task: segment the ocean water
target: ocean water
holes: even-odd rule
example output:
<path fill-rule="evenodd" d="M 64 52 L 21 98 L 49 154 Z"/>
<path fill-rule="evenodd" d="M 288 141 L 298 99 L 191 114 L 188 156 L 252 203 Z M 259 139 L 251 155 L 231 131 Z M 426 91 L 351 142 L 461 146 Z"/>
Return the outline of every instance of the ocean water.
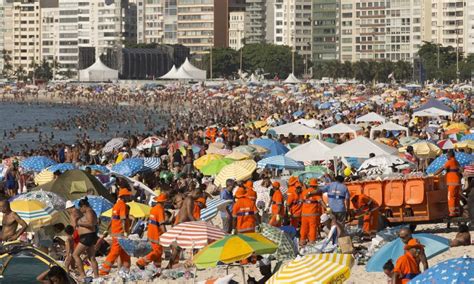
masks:
<path fill-rule="evenodd" d="M 29 103 L 20 103 L 0 102 L 0 152 L 6 147 L 15 152 L 25 149 L 33 149 L 40 146 L 39 135 L 41 131 L 43 143 L 47 136 L 47 143 L 51 144 L 63 142 L 69 144 L 75 143 L 78 139 L 82 140 L 86 132 L 88 138 L 97 141 L 108 141 L 116 134 L 130 131 L 133 133 L 143 133 L 145 128 L 143 123 L 145 119 L 138 114 L 139 110 L 120 111 L 120 116 L 134 115 L 135 121 L 130 118 L 130 123 L 122 123 L 115 121 L 112 114 L 108 121 L 102 121 L 99 123 L 106 123 L 109 128 L 106 132 L 101 132 L 96 130 L 90 129 L 86 131 L 78 127 L 71 127 L 67 130 L 62 130 L 55 127 L 55 123 L 67 123 L 74 117 L 80 115 L 86 115 L 90 111 L 104 111 L 100 106 L 91 106 L 86 109 L 71 105 L 63 104 Z M 159 118 L 150 116 L 156 123 L 160 123 Z M 115 115 L 118 111 L 110 113 Z M 121 108 L 127 108 L 125 105 Z M 22 129 L 18 129 L 19 125 Z"/>

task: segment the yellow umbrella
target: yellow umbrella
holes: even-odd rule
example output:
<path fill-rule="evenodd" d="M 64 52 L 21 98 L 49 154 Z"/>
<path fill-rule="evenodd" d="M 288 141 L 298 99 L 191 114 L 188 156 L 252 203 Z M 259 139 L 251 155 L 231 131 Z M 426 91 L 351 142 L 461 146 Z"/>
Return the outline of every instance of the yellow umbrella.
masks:
<path fill-rule="evenodd" d="M 225 156 L 225 158 L 229 158 L 237 161 L 241 160 L 245 160 L 251 158 L 251 156 L 247 155 L 247 154 L 235 151 L 234 151 L 230 154 Z"/>
<path fill-rule="evenodd" d="M 225 146 L 225 144 L 221 142 L 214 142 L 210 144 L 209 143 L 209 148 L 223 149 Z"/>
<path fill-rule="evenodd" d="M 464 140 L 466 141 L 462 141 L 454 144 L 455 147 L 461 149 L 465 149 L 469 148 L 470 149 L 474 149 L 474 141 L 472 140 Z"/>
<path fill-rule="evenodd" d="M 257 153 L 261 155 L 265 154 L 269 152 L 269 149 L 266 148 L 258 145 L 252 144 L 247 146 L 254 148 Z"/>
<path fill-rule="evenodd" d="M 219 186 L 226 186 L 226 179 L 233 179 L 237 181 L 245 180 L 250 178 L 257 165 L 255 161 L 251 160 L 241 160 L 226 166 L 222 168 L 222 169 L 216 177 L 214 183 Z"/>
<path fill-rule="evenodd" d="M 209 163 L 214 160 L 222 159 L 224 156 L 217 154 L 211 154 L 213 153 L 204 155 L 196 160 L 195 160 L 193 164 L 195 168 L 196 168 L 199 170 L 205 166 Z"/>
<path fill-rule="evenodd" d="M 47 183 L 53 180 L 54 180 L 54 173 L 46 169 L 45 169 L 35 176 L 34 179 L 35 184 L 39 186 Z"/>
<path fill-rule="evenodd" d="M 469 126 L 464 123 L 460 122 L 454 122 L 456 123 L 452 123 L 444 128 L 447 130 L 451 130 L 456 129 L 463 131 L 465 131 L 469 130 Z"/>
<path fill-rule="evenodd" d="M 349 254 L 311 254 L 303 257 L 299 257 L 290 262 L 285 265 L 268 280 L 267 283 L 341 283 L 348 279 L 350 275 L 350 269 L 353 264 L 353 257 Z"/>
<path fill-rule="evenodd" d="M 439 156 L 442 152 L 442 150 L 436 145 L 432 143 L 424 141 L 410 145 L 413 147 L 413 148 L 415 155 L 419 157 L 420 158 L 433 158 Z M 400 148 L 401 153 L 406 151 L 406 147 Z"/>
<path fill-rule="evenodd" d="M 46 225 L 50 225 L 52 222 L 58 216 L 58 212 L 51 207 L 47 206 L 43 203 L 37 200 L 25 200 L 15 200 L 10 203 L 10 207 L 12 211 L 16 212 L 28 225 L 28 230 L 34 229 L 38 229 Z"/>
<path fill-rule="evenodd" d="M 259 120 L 261 121 L 255 121 L 252 123 L 255 128 L 259 128 L 258 129 L 263 127 L 267 125 L 267 122 L 263 120 Z"/>
<path fill-rule="evenodd" d="M 132 202 L 128 202 L 127 204 L 130 208 L 129 214 L 134 217 L 137 218 L 145 218 L 149 217 L 150 213 L 151 207 L 145 204 L 140 203 L 133 201 Z M 102 213 L 101 216 L 112 218 L 112 212 L 113 208 Z"/>

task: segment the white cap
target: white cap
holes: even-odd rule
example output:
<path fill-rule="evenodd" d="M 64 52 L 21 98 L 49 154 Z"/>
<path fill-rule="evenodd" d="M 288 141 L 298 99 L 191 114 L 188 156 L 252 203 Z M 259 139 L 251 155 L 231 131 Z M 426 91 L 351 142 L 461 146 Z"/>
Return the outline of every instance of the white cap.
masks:
<path fill-rule="evenodd" d="M 322 223 L 326 222 L 331 219 L 329 215 L 330 214 L 323 213 L 325 214 L 322 214 L 320 218 L 320 222 Z"/>
<path fill-rule="evenodd" d="M 65 209 L 67 209 L 71 208 L 75 206 L 73 202 L 69 200 L 67 200 L 65 205 Z"/>

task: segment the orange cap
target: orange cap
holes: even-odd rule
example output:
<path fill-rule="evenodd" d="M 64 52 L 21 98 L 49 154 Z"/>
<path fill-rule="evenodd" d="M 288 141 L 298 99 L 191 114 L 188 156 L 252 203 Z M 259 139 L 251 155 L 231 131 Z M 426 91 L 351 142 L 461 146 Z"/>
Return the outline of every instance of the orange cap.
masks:
<path fill-rule="evenodd" d="M 288 185 L 291 186 L 295 184 L 298 180 L 298 178 L 294 176 L 291 176 L 288 181 Z"/>
<path fill-rule="evenodd" d="M 154 201 L 157 202 L 165 202 L 167 199 L 167 195 L 165 193 L 161 193 L 160 195 L 154 197 Z"/>
<path fill-rule="evenodd" d="M 280 188 L 280 183 L 278 181 L 274 181 L 272 184 L 272 186 L 276 188 Z"/>
<path fill-rule="evenodd" d="M 298 181 L 294 183 L 294 186 L 297 187 L 302 187 L 302 184 Z"/>
<path fill-rule="evenodd" d="M 239 187 L 236 192 L 235 195 L 236 198 L 241 198 L 246 196 L 246 190 L 244 188 L 240 187 Z"/>
<path fill-rule="evenodd" d="M 244 187 L 249 188 L 253 188 L 253 182 L 251 180 L 248 180 L 244 183 Z"/>
<path fill-rule="evenodd" d="M 318 184 L 317 179 L 313 178 L 312 177 L 309 181 L 309 186 L 318 186 Z"/>
<path fill-rule="evenodd" d="M 204 197 L 200 197 L 196 199 L 196 202 L 199 202 L 203 204 L 205 209 L 206 205 L 206 199 Z"/>
<path fill-rule="evenodd" d="M 119 190 L 118 197 L 126 196 L 129 196 L 133 194 L 126 188 L 122 188 Z"/>
<path fill-rule="evenodd" d="M 407 250 L 412 249 L 410 248 L 414 248 L 423 249 L 424 248 L 424 244 L 423 246 L 417 239 L 413 238 L 408 241 L 407 245 L 405 245 L 404 249 Z"/>

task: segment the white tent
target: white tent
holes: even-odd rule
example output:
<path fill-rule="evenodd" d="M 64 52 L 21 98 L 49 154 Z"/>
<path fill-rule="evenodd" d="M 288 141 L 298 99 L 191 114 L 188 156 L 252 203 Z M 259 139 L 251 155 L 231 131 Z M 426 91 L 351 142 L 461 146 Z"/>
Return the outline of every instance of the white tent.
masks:
<path fill-rule="evenodd" d="M 251 83 L 255 83 L 253 84 L 257 83 L 260 83 L 257 76 L 256 75 L 252 73 L 250 77 L 248 82 Z"/>
<path fill-rule="evenodd" d="M 371 153 L 375 154 L 376 156 L 383 155 L 389 155 L 397 153 L 397 149 L 367 138 L 362 136 L 358 137 L 335 147 L 326 153 L 327 156 L 338 157 L 347 157 L 364 158 L 368 158 Z"/>
<path fill-rule="evenodd" d="M 181 66 L 174 75 L 174 77 L 169 79 L 186 80 L 192 80 L 196 79 L 196 78 Z"/>
<path fill-rule="evenodd" d="M 356 118 L 356 123 L 363 122 L 380 122 L 385 123 L 386 119 L 386 118 L 374 112 L 371 112 L 367 114 L 360 117 Z"/>
<path fill-rule="evenodd" d="M 413 115 L 413 116 L 424 117 L 434 117 L 447 116 L 451 116 L 452 114 L 452 112 L 447 111 L 436 108 L 428 108 L 430 109 L 426 109 L 414 112 Z"/>
<path fill-rule="evenodd" d="M 361 130 L 361 128 L 359 126 L 355 125 L 350 125 L 343 123 L 339 123 L 337 124 L 332 126 L 321 131 L 322 134 L 332 134 L 351 133 L 355 135 L 353 136 L 357 136 L 357 131 Z"/>
<path fill-rule="evenodd" d="M 296 122 L 300 123 L 312 128 L 315 128 L 322 125 L 322 122 L 319 120 L 312 118 L 314 119 L 305 119 L 304 118 L 296 120 Z"/>
<path fill-rule="evenodd" d="M 85 82 L 98 82 L 113 81 L 118 80 L 118 71 L 110 68 L 103 64 L 99 58 L 98 58 L 94 64 L 85 69 L 79 71 L 79 80 Z"/>
<path fill-rule="evenodd" d="M 180 69 L 183 68 L 184 68 L 185 71 L 192 76 L 193 76 L 193 79 L 200 80 L 205 80 L 206 78 L 206 71 L 204 70 L 202 70 L 194 66 L 189 62 L 188 58 L 186 58 L 184 63 L 181 65 Z"/>
<path fill-rule="evenodd" d="M 284 155 L 297 161 L 319 161 L 331 159 L 334 157 L 326 155 L 326 153 L 338 145 L 336 144 L 327 142 L 315 139 L 303 144 L 298 146 L 292 149 Z"/>
<path fill-rule="evenodd" d="M 175 65 L 173 65 L 173 67 L 164 75 L 159 78 L 161 79 L 175 79 L 177 72 L 178 71 Z"/>
<path fill-rule="evenodd" d="M 289 74 L 289 75 L 283 83 L 294 84 L 301 83 L 302 81 L 295 77 L 296 76 L 292 73 Z"/>
<path fill-rule="evenodd" d="M 385 130 L 390 131 L 404 131 L 406 132 L 406 136 L 409 136 L 409 129 L 400 125 L 396 124 L 392 122 L 388 122 L 386 123 L 385 123 L 376 127 L 372 128 L 370 132 L 370 138 L 373 139 L 375 131 L 381 131 Z"/>
<path fill-rule="evenodd" d="M 307 135 L 320 136 L 320 131 L 297 122 L 293 122 L 271 128 L 270 130 L 272 130 L 278 135 L 282 134 L 286 136 L 288 136 L 290 133 L 294 135 Z"/>

